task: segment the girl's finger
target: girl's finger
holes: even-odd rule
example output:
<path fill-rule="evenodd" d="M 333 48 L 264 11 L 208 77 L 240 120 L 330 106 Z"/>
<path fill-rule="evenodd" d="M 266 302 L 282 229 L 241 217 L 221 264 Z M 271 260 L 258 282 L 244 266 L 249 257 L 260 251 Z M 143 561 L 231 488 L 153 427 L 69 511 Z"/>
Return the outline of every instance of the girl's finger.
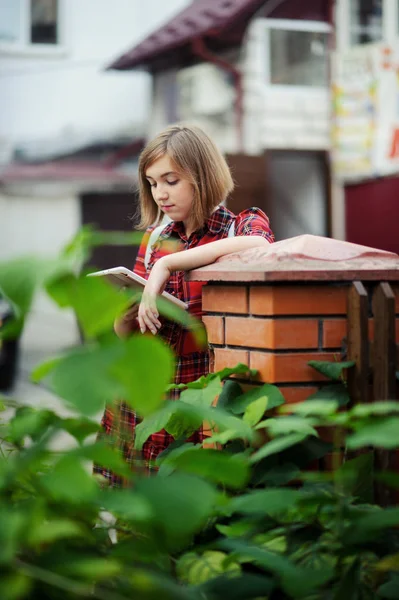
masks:
<path fill-rule="evenodd" d="M 142 321 L 144 326 L 145 327 L 141 327 L 142 334 L 143 333 L 144 333 L 146 328 L 150 331 L 155 335 L 157 333 L 157 329 L 155 325 L 151 319 L 149 315 L 145 314 L 142 317 Z M 144 332 L 143 329 L 143 328 L 144 328 Z"/>

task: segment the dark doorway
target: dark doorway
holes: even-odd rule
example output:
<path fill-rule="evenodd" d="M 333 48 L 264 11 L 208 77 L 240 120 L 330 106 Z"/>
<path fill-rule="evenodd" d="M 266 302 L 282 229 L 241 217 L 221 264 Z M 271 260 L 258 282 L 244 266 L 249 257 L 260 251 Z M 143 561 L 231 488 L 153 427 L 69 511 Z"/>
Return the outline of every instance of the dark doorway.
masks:
<path fill-rule="evenodd" d="M 137 208 L 137 198 L 133 192 L 129 193 L 106 192 L 104 193 L 93 193 L 81 195 L 82 224 L 86 225 L 90 224 L 100 231 L 133 231 L 135 222 L 134 218 Z M 104 269 L 116 266 L 125 266 L 132 269 L 137 255 L 138 246 L 111 246 L 105 245 L 95 248 L 92 256 L 89 262 L 90 265 L 99 269 Z"/>
<path fill-rule="evenodd" d="M 235 188 L 232 194 L 227 201 L 227 206 L 233 213 L 237 214 L 246 209 L 255 206 L 261 208 L 264 212 L 268 213 L 267 198 L 267 186 L 266 159 L 264 155 L 260 156 L 250 156 L 242 154 L 229 155 L 225 157 L 230 167 L 235 184 Z"/>

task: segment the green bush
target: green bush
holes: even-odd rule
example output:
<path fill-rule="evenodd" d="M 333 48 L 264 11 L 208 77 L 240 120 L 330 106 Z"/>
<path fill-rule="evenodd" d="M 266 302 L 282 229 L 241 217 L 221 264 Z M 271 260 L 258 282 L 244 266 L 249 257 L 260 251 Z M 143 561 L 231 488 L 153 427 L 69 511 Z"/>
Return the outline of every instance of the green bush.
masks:
<path fill-rule="evenodd" d="M 18 406 L 13 417 L 2 425 L 0 469 L 0 582 L 1 600 L 97 598 L 101 600 L 143 599 L 198 600 L 301 598 L 311 600 L 399 598 L 399 509 L 377 507 L 373 497 L 375 482 L 399 488 L 399 476 L 394 473 L 375 473 L 373 448 L 393 450 L 399 446 L 399 404 L 394 401 L 347 408 L 348 398 L 341 372 L 351 365 L 316 363 L 312 366 L 328 374 L 334 382 L 303 403 L 286 407 L 280 390 L 269 383 L 245 393 L 230 375 L 249 371 L 244 364 L 206 377 L 185 387 L 178 402 L 163 401 L 164 392 L 173 374 L 173 356 L 156 337 L 134 336 L 124 342 L 109 333 L 115 316 L 125 308 L 131 297 L 118 293 L 102 281 L 75 275 L 90 246 L 106 239 L 85 230 L 56 262 L 22 260 L 0 265 L 0 289 L 15 305 L 19 316 L 13 332 L 21 330 L 36 288 L 43 287 L 60 307 L 73 307 L 86 338 L 85 344 L 38 367 L 32 375 L 35 382 L 45 378 L 56 394 L 75 410 L 75 417 L 63 418 L 51 411 Z M 177 439 L 158 459 L 159 472 L 150 478 L 129 470 L 117 451 L 91 439 L 99 427 L 94 417 L 104 405 L 122 397 L 143 417 L 136 440 L 138 449 L 152 432 L 164 427 Z M 93 460 L 126 478 L 130 485 L 123 489 L 107 489 L 91 475 L 88 465 Z M 214 428 L 211 441 L 224 449 L 203 448 L 185 441 L 204 419 Z M 332 473 L 318 468 L 335 447 L 345 446 L 344 463 Z M 51 449 L 53 440 L 62 431 L 75 438 L 75 446 L 61 453 Z M 323 442 L 323 430 L 333 430 L 335 443 Z M 220 396 L 217 408 L 211 406 L 216 395 Z M 172 315 L 182 321 L 188 317 L 177 313 Z"/>

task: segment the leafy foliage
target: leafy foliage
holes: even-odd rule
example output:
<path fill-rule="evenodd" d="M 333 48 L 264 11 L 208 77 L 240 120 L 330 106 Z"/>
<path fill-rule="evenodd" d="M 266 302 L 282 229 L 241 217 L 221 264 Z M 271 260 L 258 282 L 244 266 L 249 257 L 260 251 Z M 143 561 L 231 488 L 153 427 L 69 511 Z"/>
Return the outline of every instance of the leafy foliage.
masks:
<path fill-rule="evenodd" d="M 0 287 L 18 309 L 14 327 L 21 329 L 37 289 L 44 289 L 59 306 L 75 310 L 87 343 L 37 367 L 32 375 L 36 382 L 44 379 L 76 414 L 65 419 L 51 411 L 20 407 L 2 425 L 0 468 L 0 597 L 10 600 L 97 598 L 101 600 L 154 599 L 192 600 L 247 599 L 366 600 L 377 598 L 398 598 L 399 508 L 373 505 L 374 479 L 399 489 L 399 477 L 393 473 L 375 473 L 374 448 L 389 450 L 399 448 L 398 403 L 390 401 L 347 408 L 348 397 L 343 375 L 352 363 L 313 363 L 314 367 L 334 381 L 303 403 L 287 406 L 279 389 L 269 383 L 244 392 L 230 374 L 249 372 L 245 365 L 215 373 L 181 387 L 181 399 L 175 403 L 163 399 L 173 374 L 173 355 L 155 337 L 137 336 L 119 341 L 109 332 L 113 319 L 131 300 L 98 282 L 92 284 L 78 274 L 77 266 L 86 259 L 91 246 L 105 240 L 90 229 L 82 231 L 57 261 L 18 261 L 0 265 Z M 123 397 L 142 418 L 135 441 L 137 450 L 151 434 L 165 427 L 177 441 L 158 458 L 159 473 L 150 478 L 124 462 L 116 445 L 91 440 L 99 425 L 93 417 L 103 406 Z M 110 490 L 89 473 L 91 460 L 114 471 L 126 480 L 126 488 Z M 213 431 L 206 448 L 186 442 L 188 437 L 205 419 Z M 342 465 L 334 472 L 322 468 L 322 462 L 346 442 Z M 65 431 L 77 441 L 73 447 L 60 453 L 52 450 L 53 439 Z M 327 429 L 334 443 L 322 439 Z M 115 233 L 113 242 L 123 241 Z"/>

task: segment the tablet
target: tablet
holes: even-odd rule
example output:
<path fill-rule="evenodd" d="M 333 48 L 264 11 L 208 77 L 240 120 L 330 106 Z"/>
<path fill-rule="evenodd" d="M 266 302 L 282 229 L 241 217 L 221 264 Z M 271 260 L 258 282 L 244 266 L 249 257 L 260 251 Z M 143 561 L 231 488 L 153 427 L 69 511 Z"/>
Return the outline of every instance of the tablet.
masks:
<path fill-rule="evenodd" d="M 99 271 L 87 274 L 90 276 L 104 276 L 111 282 L 119 287 L 123 287 L 128 286 L 132 287 L 139 285 L 144 287 L 146 284 L 146 280 L 132 271 L 124 267 L 121 266 Z M 163 292 L 161 296 L 170 301 L 184 310 L 188 310 L 188 305 L 179 299 L 167 292 Z"/>

